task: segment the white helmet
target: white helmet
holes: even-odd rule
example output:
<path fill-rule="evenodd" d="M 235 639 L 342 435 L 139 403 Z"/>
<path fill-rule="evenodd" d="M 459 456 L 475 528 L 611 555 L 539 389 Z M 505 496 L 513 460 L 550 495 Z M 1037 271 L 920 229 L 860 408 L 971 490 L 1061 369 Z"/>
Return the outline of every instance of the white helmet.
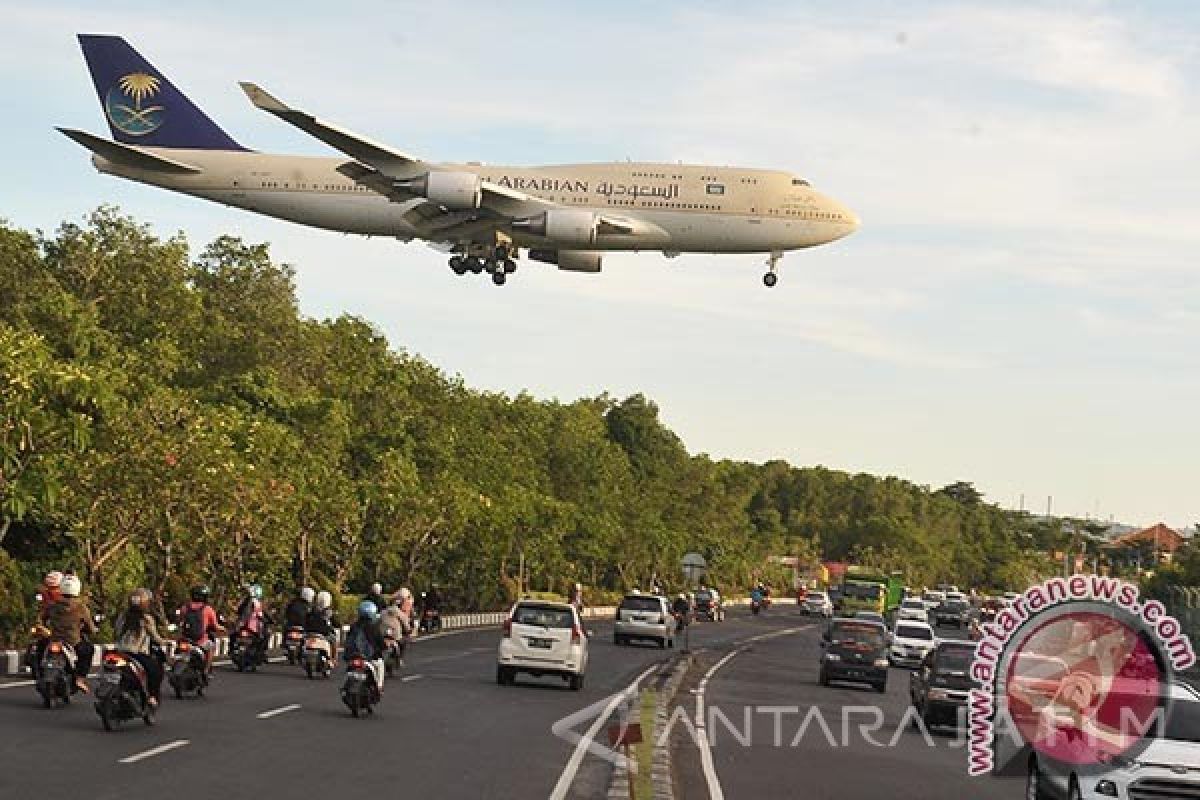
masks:
<path fill-rule="evenodd" d="M 316 605 L 319 610 L 326 610 L 332 607 L 332 596 L 330 592 L 326 591 L 322 591 L 316 594 Z"/>
<path fill-rule="evenodd" d="M 63 595 L 67 597 L 77 597 L 81 595 L 82 585 L 80 579 L 74 575 L 67 575 L 62 579 L 61 590 Z"/>
<path fill-rule="evenodd" d="M 398 590 L 397 595 L 401 600 L 406 601 L 412 598 L 412 593 L 407 587 L 403 587 Z"/>
<path fill-rule="evenodd" d="M 371 585 L 370 589 L 370 593 L 376 595 L 382 594 L 382 584 L 376 582 Z"/>
<path fill-rule="evenodd" d="M 300 596 L 303 601 L 310 604 L 313 602 L 316 592 L 310 587 L 306 586 L 301 589 Z"/>

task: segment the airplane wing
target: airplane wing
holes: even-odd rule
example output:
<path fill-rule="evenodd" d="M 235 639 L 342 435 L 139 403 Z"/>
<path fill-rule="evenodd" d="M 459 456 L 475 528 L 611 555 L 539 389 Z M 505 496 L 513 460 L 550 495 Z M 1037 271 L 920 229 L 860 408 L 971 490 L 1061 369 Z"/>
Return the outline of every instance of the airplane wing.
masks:
<path fill-rule="evenodd" d="M 113 162 L 144 170 L 188 174 L 200 173 L 202 170 L 198 167 L 159 155 L 134 146 L 108 140 L 83 131 L 58 126 L 58 131 L 89 150 Z"/>
<path fill-rule="evenodd" d="M 288 122 L 354 159 L 357 163 L 352 162 L 339 168 L 342 174 L 396 202 L 409 202 L 418 196 L 394 186 L 395 182 L 416 178 L 429 171 L 429 164 L 413 156 L 354 133 L 302 111 L 289 107 L 256 84 L 243 81 L 240 86 L 255 106 Z M 519 217 L 527 217 L 558 206 L 554 203 L 485 180 L 482 184 L 481 209 L 474 213 L 474 218 L 491 217 L 495 223 Z M 464 214 L 469 212 L 445 212 L 427 200 L 423 205 L 415 204 L 409 214 L 430 222 L 442 215 Z"/>

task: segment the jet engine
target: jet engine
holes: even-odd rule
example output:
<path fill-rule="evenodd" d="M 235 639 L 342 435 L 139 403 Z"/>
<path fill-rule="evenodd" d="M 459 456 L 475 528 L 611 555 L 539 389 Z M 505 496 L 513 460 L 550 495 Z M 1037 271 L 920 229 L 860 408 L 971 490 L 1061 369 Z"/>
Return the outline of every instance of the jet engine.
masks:
<path fill-rule="evenodd" d="M 512 224 L 513 228 L 566 245 L 588 246 L 595 243 L 600 220 L 597 214 L 587 211 L 572 209 L 551 209 L 528 219 L 514 220 Z"/>
<path fill-rule="evenodd" d="M 601 271 L 603 253 L 596 251 L 572 250 L 535 250 L 529 250 L 528 255 L 530 259 L 547 263 L 555 264 L 562 270 L 590 273 L 597 273 Z"/>
<path fill-rule="evenodd" d="M 482 196 L 482 181 L 479 175 L 467 172 L 435 171 L 414 179 L 398 181 L 394 184 L 396 188 L 423 196 L 435 203 L 451 210 L 466 210 L 480 208 Z"/>

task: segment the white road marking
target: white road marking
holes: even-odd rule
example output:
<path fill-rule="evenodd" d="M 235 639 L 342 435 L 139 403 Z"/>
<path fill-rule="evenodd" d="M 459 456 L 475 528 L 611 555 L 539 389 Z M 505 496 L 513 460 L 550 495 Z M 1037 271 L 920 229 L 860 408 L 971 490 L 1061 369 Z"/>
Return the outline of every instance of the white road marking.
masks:
<path fill-rule="evenodd" d="M 19 681 L 0 684 L 0 689 L 9 689 L 13 688 L 34 686 L 36 682 L 33 680 L 25 680 L 23 681 Z"/>
<path fill-rule="evenodd" d="M 257 714 L 257 719 L 268 719 L 286 713 L 300 709 L 302 706 L 299 704 L 290 704 L 282 707 Z"/>
<path fill-rule="evenodd" d="M 186 746 L 190 744 L 190 740 L 178 740 L 160 746 L 119 760 L 118 763 L 125 764 L 131 764 L 149 758 Z"/>
<path fill-rule="evenodd" d="M 421 674 L 415 674 L 401 678 L 401 682 L 407 683 L 413 681 L 420 679 L 425 676 Z"/>
<path fill-rule="evenodd" d="M 710 668 L 698 685 L 694 693 L 696 698 L 694 723 L 697 733 L 697 743 L 710 800 L 724 800 L 724 794 L 715 768 L 705 722 L 705 694 L 709 682 L 723 666 L 748 648 L 748 643 L 730 652 Z M 749 642 L 757 642 L 798 632 L 811 626 L 805 625 L 750 637 Z"/>
<path fill-rule="evenodd" d="M 637 691 L 637 687 L 646 676 L 659 667 L 659 662 L 648 667 L 623 690 L 616 693 L 586 732 L 577 743 L 574 750 L 550 796 L 550 800 L 563 800 L 571 789 L 577 772 L 586 752 L 598 732 L 621 702 L 633 692 Z"/>

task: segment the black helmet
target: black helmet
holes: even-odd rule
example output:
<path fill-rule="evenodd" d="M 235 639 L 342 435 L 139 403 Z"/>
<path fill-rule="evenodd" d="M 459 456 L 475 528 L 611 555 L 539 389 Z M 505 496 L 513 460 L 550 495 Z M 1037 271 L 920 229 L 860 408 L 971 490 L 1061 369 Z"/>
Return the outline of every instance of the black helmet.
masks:
<path fill-rule="evenodd" d="M 209 586 L 202 585 L 192 588 L 191 593 L 191 599 L 195 602 L 207 602 L 210 596 Z"/>

